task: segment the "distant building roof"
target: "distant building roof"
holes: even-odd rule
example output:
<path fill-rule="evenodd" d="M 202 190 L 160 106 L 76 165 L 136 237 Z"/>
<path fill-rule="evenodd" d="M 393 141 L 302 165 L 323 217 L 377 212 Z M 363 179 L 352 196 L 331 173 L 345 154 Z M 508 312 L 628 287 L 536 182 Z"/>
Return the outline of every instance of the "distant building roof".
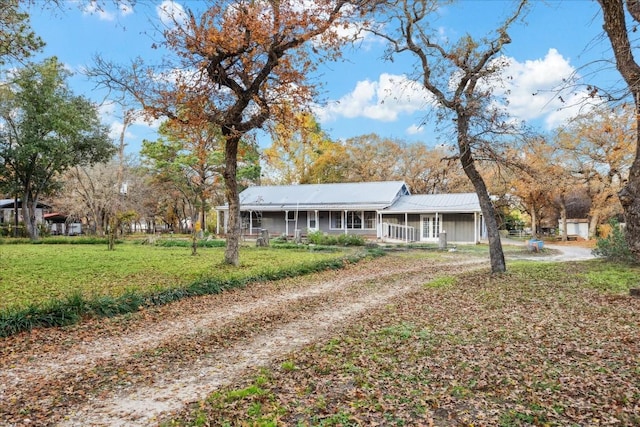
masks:
<path fill-rule="evenodd" d="M 15 200 L 13 199 L 0 199 L 0 209 L 13 209 Z M 38 202 L 36 207 L 43 209 L 49 209 L 52 207 L 50 206 L 40 202 Z M 18 199 L 18 207 L 21 208 L 21 201 L 22 200 Z"/>
<path fill-rule="evenodd" d="M 61 213 L 55 212 L 57 213 L 53 213 L 45 214 L 43 215 L 43 219 L 50 222 L 55 223 L 65 223 L 68 217 L 67 215 Z"/>
<path fill-rule="evenodd" d="M 391 205 L 401 196 L 410 194 L 407 185 L 402 181 L 389 181 L 385 182 L 374 182 L 290 185 L 278 186 L 256 186 L 245 189 L 240 195 L 240 203 L 243 210 L 260 210 L 267 211 L 329 209 L 348 209 L 377 210 L 385 208 Z"/>
<path fill-rule="evenodd" d="M 449 193 L 445 194 L 409 195 L 400 198 L 391 206 L 385 209 L 382 213 L 422 213 L 429 212 L 448 213 L 481 212 L 479 201 L 476 193 Z"/>

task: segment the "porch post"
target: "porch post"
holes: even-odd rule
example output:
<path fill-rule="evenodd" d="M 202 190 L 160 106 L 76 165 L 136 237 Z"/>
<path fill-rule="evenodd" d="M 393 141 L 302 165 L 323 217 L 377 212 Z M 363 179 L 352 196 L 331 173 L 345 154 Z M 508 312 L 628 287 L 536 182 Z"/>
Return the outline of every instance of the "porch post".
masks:
<path fill-rule="evenodd" d="M 478 227 L 477 212 L 475 212 L 473 213 L 474 223 L 474 243 L 476 243 L 479 241 L 478 236 Z"/>
<path fill-rule="evenodd" d="M 253 233 L 252 228 L 252 212 L 254 211 L 249 210 L 249 235 L 252 235 Z"/>
<path fill-rule="evenodd" d="M 315 223 L 316 227 L 315 228 L 316 230 L 320 230 L 319 217 L 319 211 L 317 210 L 314 211 L 315 215 Z"/>
<path fill-rule="evenodd" d="M 343 221 L 344 235 L 348 234 L 347 231 L 347 210 L 344 211 Z"/>
<path fill-rule="evenodd" d="M 287 236 L 289 235 L 288 228 L 288 210 L 285 210 L 285 235 Z"/>
<path fill-rule="evenodd" d="M 404 232 L 405 236 L 405 242 L 409 243 L 407 242 L 409 241 L 408 230 L 408 214 L 409 213 L 405 212 L 405 224 L 404 222 L 405 228 Z"/>

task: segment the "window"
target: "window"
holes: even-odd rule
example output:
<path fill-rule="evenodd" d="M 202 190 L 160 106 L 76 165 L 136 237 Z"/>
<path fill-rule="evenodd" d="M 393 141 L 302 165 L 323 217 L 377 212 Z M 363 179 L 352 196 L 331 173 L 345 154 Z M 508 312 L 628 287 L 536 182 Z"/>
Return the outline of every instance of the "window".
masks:
<path fill-rule="evenodd" d="M 295 211 L 287 211 L 287 221 L 295 221 L 297 216 L 297 212 Z"/>
<path fill-rule="evenodd" d="M 330 212 L 330 228 L 333 229 L 342 229 L 343 227 L 343 219 L 342 212 L 338 211 L 339 212 Z"/>
<path fill-rule="evenodd" d="M 422 238 L 427 239 L 434 239 L 438 238 L 439 233 L 440 229 L 440 217 L 438 216 L 427 215 L 423 215 L 421 221 L 422 219 Z"/>
<path fill-rule="evenodd" d="M 262 226 L 262 212 L 256 211 L 252 211 L 251 213 L 253 218 L 252 219 L 252 226 L 255 228 L 261 228 Z"/>
<path fill-rule="evenodd" d="M 349 211 L 345 212 L 335 211 L 330 213 L 330 229 L 343 229 L 346 224 L 346 229 L 375 229 L 376 219 L 376 211 Z"/>
<path fill-rule="evenodd" d="M 364 228 L 367 229 L 375 229 L 376 219 L 376 212 L 372 211 L 368 211 L 364 212 Z"/>
<path fill-rule="evenodd" d="M 317 228 L 317 219 L 316 221 L 317 212 L 315 211 L 309 211 L 307 212 L 308 224 L 308 228 L 311 230 L 316 230 Z"/>
<path fill-rule="evenodd" d="M 354 211 L 351 211 L 347 212 L 347 219 L 346 221 L 348 230 L 349 229 L 361 229 L 362 227 L 362 212 Z"/>

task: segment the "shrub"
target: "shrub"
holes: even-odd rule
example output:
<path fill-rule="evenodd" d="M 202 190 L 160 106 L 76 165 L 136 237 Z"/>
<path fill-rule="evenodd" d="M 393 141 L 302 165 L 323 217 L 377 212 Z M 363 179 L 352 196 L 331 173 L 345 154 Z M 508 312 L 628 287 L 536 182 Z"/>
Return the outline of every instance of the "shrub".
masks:
<path fill-rule="evenodd" d="M 155 243 L 156 246 L 163 247 L 191 247 L 193 243 L 191 240 L 183 239 L 158 239 Z M 225 247 L 225 240 L 216 239 L 212 240 L 202 239 L 197 242 L 198 247 L 205 247 L 209 248 L 216 247 Z"/>
<path fill-rule="evenodd" d="M 57 237 L 45 237 L 41 239 L 33 241 L 33 240 L 26 238 L 14 238 L 0 239 L 0 244 L 35 244 L 58 245 L 60 244 L 65 245 L 105 245 L 108 243 L 108 239 L 103 237 L 94 237 L 90 236 L 84 237 L 73 237 L 59 236 Z M 122 243 L 122 240 L 116 240 L 116 243 Z"/>
<path fill-rule="evenodd" d="M 324 245 L 357 246 L 365 246 L 365 241 L 362 236 L 349 234 L 331 235 L 326 234 L 320 231 L 309 233 L 308 238 L 309 242 L 318 245 Z"/>
<path fill-rule="evenodd" d="M 608 222 L 611 228 L 611 232 L 606 237 L 597 239 L 596 247 L 592 252 L 595 256 L 602 257 L 610 260 L 628 262 L 632 262 L 636 261 L 634 256 L 630 250 L 628 245 L 625 239 L 624 232 L 616 219 L 612 219 Z"/>

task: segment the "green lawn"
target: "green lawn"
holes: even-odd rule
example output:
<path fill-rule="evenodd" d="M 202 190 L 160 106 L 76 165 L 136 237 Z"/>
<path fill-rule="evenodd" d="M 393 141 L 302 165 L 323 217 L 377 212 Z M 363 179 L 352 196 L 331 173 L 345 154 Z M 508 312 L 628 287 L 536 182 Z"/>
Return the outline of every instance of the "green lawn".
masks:
<path fill-rule="evenodd" d="M 241 268 L 235 268 L 224 264 L 224 248 L 199 248 L 197 256 L 192 256 L 189 248 L 168 248 L 126 243 L 117 246 L 115 251 L 108 251 L 105 245 L 56 245 L 38 244 L 0 245 L 0 311 L 43 303 L 53 299 L 62 299 L 78 293 L 88 298 L 105 295 L 118 296 L 128 291 L 144 294 L 164 289 L 184 287 L 200 279 L 229 279 L 258 276 L 266 272 L 291 268 L 300 265 L 344 257 L 346 252 L 326 252 L 305 250 L 243 247 L 240 254 Z"/>

